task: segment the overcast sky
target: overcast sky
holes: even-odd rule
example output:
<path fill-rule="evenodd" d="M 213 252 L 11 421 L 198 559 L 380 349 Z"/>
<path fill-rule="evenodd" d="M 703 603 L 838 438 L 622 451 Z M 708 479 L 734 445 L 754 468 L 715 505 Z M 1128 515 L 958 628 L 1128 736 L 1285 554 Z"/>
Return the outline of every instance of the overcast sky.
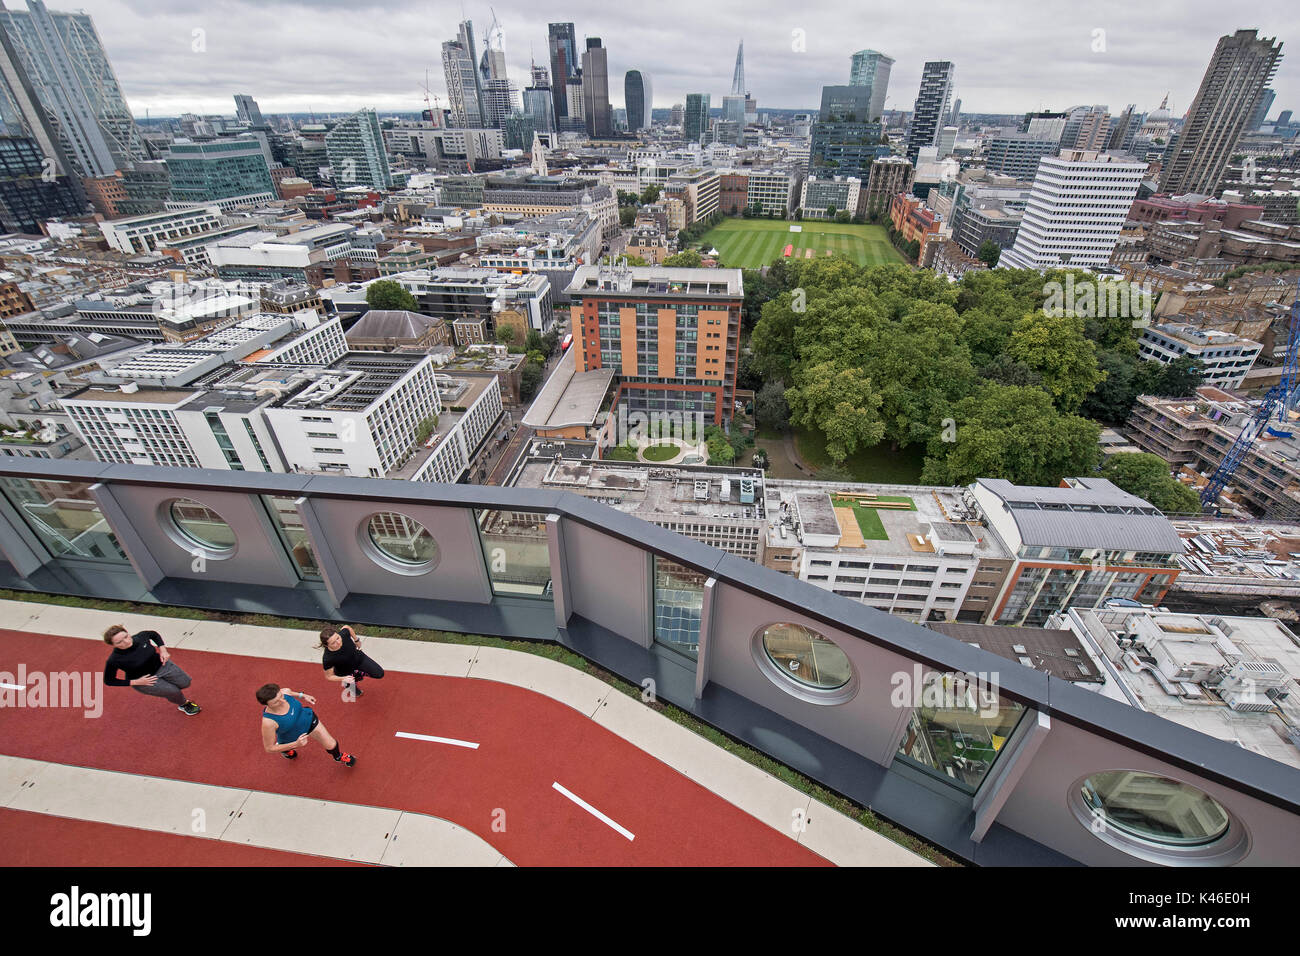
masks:
<path fill-rule="evenodd" d="M 886 107 L 911 110 L 924 60 L 953 60 L 964 112 L 1012 112 L 1103 102 L 1115 113 L 1132 101 L 1141 112 L 1154 109 L 1168 90 L 1171 112 L 1180 116 L 1190 104 L 1219 36 L 1247 28 L 1282 41 L 1284 56 L 1273 86 L 1279 93 L 1269 117 L 1286 108 L 1300 113 L 1300 5 L 1290 0 L 1235 5 L 1219 0 L 1100 0 L 1087 5 L 1059 0 L 972 3 L 968 0 L 933 0 L 915 5 L 737 0 L 660 0 L 655 4 L 582 0 L 545 4 L 530 0 L 494 0 L 492 5 L 503 28 L 510 75 L 525 87 L 530 55 L 546 62 L 547 20 L 574 21 L 580 48 L 585 36 L 599 36 L 609 51 L 611 102 L 622 107 L 624 71 L 638 69 L 652 76 L 655 107 L 667 108 L 690 92 L 711 92 L 716 106 L 729 90 L 737 42 L 744 37 L 747 84 L 761 108 L 816 108 L 823 84 L 847 83 L 850 53 L 868 47 L 895 58 Z M 415 0 L 75 0 L 66 4 L 50 0 L 52 9 L 81 7 L 93 16 L 129 104 L 138 117 L 202 113 L 234 114 L 232 93 L 251 93 L 266 113 L 294 111 L 343 112 L 369 105 L 384 111 L 423 109 L 426 69 L 432 94 L 446 107 L 440 48 L 466 14 L 473 20 L 480 49 L 492 17 L 488 3 Z"/>

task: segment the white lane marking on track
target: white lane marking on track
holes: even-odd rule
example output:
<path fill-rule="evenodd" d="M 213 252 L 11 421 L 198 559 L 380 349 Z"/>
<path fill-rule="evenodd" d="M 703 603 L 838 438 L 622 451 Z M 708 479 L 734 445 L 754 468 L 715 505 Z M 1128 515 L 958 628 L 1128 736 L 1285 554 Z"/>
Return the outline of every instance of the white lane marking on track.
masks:
<path fill-rule="evenodd" d="M 475 742 L 471 742 L 450 738 L 401 732 L 395 732 L 396 737 L 446 744 L 471 749 L 478 749 L 479 744 Z"/>
<path fill-rule="evenodd" d="M 567 789 L 557 782 L 553 782 L 553 788 L 624 836 L 630 841 L 635 839 L 634 834 L 594 807 Z"/>

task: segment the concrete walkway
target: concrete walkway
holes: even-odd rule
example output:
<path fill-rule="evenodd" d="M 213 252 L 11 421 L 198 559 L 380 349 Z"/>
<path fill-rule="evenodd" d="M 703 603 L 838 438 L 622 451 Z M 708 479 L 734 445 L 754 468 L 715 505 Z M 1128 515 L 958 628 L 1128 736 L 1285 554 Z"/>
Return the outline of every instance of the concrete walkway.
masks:
<path fill-rule="evenodd" d="M 391 865 L 509 865 L 510 861 L 486 839 L 448 820 L 428 815 L 334 800 L 322 800 L 79 767 L 8 756 L 0 758 L 0 807 L 348 860 Z M 809 851 L 837 865 L 927 866 L 926 860 L 800 792 L 590 675 L 535 655 L 498 648 L 367 637 L 365 650 L 393 673 L 423 674 L 512 685 L 560 702 Z M 106 625 L 119 622 L 130 630 L 157 629 L 177 652 L 197 651 L 320 664 L 316 634 L 289 628 L 260 627 L 0 600 L 0 616 L 10 630 L 80 638 L 98 642 Z M 224 809 L 207 815 L 208 829 L 201 834 L 190 831 L 195 806 Z M 324 842 L 318 833 L 356 832 L 355 843 Z M 134 795 L 145 795 L 152 811 L 136 811 Z M 0 661 L 0 670 L 10 670 L 10 661 Z"/>

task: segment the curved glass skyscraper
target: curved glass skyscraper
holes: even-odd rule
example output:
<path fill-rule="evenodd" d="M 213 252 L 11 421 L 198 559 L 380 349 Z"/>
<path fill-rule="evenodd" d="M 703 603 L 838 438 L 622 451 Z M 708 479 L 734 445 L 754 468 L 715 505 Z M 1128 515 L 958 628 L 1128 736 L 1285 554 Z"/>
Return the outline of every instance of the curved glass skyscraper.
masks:
<path fill-rule="evenodd" d="M 652 92 L 650 75 L 639 71 L 630 69 L 625 76 L 625 105 L 627 113 L 628 130 L 633 131 L 650 127 L 652 118 Z"/>

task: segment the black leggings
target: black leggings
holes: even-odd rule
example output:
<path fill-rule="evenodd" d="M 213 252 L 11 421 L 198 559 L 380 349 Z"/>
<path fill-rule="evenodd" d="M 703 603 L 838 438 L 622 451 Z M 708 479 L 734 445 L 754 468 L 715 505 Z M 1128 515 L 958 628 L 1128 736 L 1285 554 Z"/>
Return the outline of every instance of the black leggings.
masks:
<path fill-rule="evenodd" d="M 353 672 L 353 676 L 364 676 L 376 679 L 382 679 L 385 675 L 383 668 L 376 662 L 362 652 L 360 665 Z"/>

